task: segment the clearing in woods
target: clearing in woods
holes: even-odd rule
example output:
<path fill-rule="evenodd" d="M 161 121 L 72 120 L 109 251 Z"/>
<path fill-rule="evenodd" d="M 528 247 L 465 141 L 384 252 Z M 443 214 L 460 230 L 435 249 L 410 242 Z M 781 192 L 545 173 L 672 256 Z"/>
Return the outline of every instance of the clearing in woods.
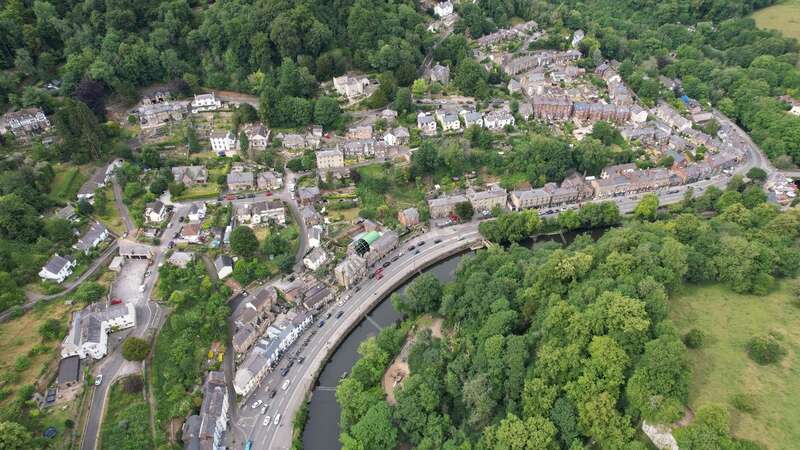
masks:
<path fill-rule="evenodd" d="M 787 0 L 757 11 L 752 15 L 757 25 L 761 28 L 778 30 L 785 36 L 800 39 L 800 0 Z"/>

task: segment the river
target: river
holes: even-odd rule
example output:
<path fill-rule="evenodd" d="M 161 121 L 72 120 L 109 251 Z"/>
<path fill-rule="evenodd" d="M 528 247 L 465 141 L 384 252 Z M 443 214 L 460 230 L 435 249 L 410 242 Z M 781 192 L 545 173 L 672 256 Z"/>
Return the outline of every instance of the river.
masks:
<path fill-rule="evenodd" d="M 349 371 L 360 357 L 357 351 L 358 345 L 369 337 L 377 335 L 379 328 L 392 325 L 403 317 L 395 308 L 387 296 L 376 307 L 344 340 L 326 364 L 318 379 L 311 398 L 308 420 L 303 431 L 302 439 L 305 450 L 338 450 L 342 448 L 338 440 L 340 431 L 339 426 L 340 409 L 335 397 L 335 388 L 342 374 Z M 459 263 L 469 252 L 446 259 L 423 271 L 433 273 L 441 282 L 453 281 Z M 561 234 L 546 235 L 522 243 L 530 248 L 538 243 L 551 242 L 566 244 L 573 241 L 580 232 L 568 232 Z M 595 240 L 605 233 L 605 228 L 586 231 Z M 402 294 L 413 278 L 396 290 Z"/>

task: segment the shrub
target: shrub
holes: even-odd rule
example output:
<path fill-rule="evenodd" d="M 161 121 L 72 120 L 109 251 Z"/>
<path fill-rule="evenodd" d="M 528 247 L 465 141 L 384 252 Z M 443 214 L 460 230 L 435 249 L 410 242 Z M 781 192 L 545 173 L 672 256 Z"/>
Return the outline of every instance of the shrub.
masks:
<path fill-rule="evenodd" d="M 143 379 L 139 376 L 130 376 L 124 380 L 123 384 L 123 388 L 125 392 L 130 393 L 138 393 L 142 391 L 143 387 Z"/>
<path fill-rule="evenodd" d="M 751 395 L 742 393 L 736 393 L 731 399 L 731 403 L 737 410 L 748 413 L 754 413 L 756 409 L 755 399 Z"/>
<path fill-rule="evenodd" d="M 39 333 L 45 341 L 49 341 L 61 338 L 62 330 L 62 326 L 60 321 L 52 318 L 47 320 L 39 327 L 38 331 Z"/>
<path fill-rule="evenodd" d="M 685 334 L 683 339 L 684 343 L 688 348 L 693 349 L 697 349 L 703 346 L 705 338 L 705 334 L 699 329 L 694 328 Z"/>
<path fill-rule="evenodd" d="M 125 359 L 129 361 L 141 361 L 145 359 L 150 350 L 150 346 L 148 342 L 142 339 L 134 337 L 129 337 L 124 341 L 122 348 L 122 354 Z"/>
<path fill-rule="evenodd" d="M 748 354 L 757 364 L 766 365 L 780 361 L 785 356 L 786 351 L 772 334 L 753 336 L 748 343 L 747 348 Z"/>
<path fill-rule="evenodd" d="M 29 357 L 24 355 L 18 357 L 15 361 L 14 366 L 14 370 L 18 372 L 22 372 L 28 369 L 31 365 L 31 361 Z"/>

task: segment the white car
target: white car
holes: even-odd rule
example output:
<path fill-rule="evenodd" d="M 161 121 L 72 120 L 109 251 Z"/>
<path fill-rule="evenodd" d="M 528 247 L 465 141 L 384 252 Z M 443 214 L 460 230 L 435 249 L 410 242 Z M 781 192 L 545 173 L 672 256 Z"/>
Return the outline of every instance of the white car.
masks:
<path fill-rule="evenodd" d="M 261 409 L 260 415 L 261 413 L 262 415 L 266 413 L 268 406 L 269 405 L 264 405 Z"/>
<path fill-rule="evenodd" d="M 289 386 L 291 381 L 286 379 L 282 385 L 281 389 L 285 391 L 287 390 Z"/>
<path fill-rule="evenodd" d="M 262 400 L 258 400 L 251 405 L 252 409 L 257 409 L 263 402 Z"/>
<path fill-rule="evenodd" d="M 95 380 L 95 386 L 99 386 L 102 384 L 103 376 L 102 374 L 101 374 L 97 376 Z"/>
<path fill-rule="evenodd" d="M 271 418 L 270 416 L 266 416 L 264 419 L 263 423 L 262 421 L 263 426 L 268 426 L 270 424 Z"/>
<path fill-rule="evenodd" d="M 281 415 L 279 412 L 275 417 L 274 420 L 274 424 L 277 425 L 278 425 L 280 421 Z"/>

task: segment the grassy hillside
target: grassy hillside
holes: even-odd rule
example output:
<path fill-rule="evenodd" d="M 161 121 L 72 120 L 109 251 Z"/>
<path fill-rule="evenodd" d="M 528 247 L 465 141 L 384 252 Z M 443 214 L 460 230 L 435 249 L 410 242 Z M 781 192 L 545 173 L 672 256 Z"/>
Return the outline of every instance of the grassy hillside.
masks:
<path fill-rule="evenodd" d="M 772 450 L 795 448 L 800 440 L 800 405 L 797 401 L 797 389 L 800 384 L 800 309 L 792 303 L 791 282 L 783 282 L 777 290 L 766 296 L 738 295 L 719 285 L 691 287 L 672 301 L 670 316 L 682 334 L 695 327 L 706 333 L 705 345 L 699 349 L 689 351 L 692 370 L 690 389 L 690 406 L 695 410 L 702 405 L 712 403 L 722 404 L 730 410 L 732 419 L 732 432 L 737 437 L 755 441 Z M 789 352 L 779 364 L 765 366 L 756 365 L 746 354 L 745 344 L 752 335 L 776 331 L 783 336 L 783 345 Z M 740 411 L 733 406 L 733 397 L 738 396 L 746 398 L 755 408 L 751 414 Z"/>
<path fill-rule="evenodd" d="M 782 32 L 784 36 L 800 39 L 800 0 L 785 0 L 785 1 L 767 8 L 762 9 L 754 13 L 753 17 L 759 27 L 769 29 L 774 29 Z"/>

